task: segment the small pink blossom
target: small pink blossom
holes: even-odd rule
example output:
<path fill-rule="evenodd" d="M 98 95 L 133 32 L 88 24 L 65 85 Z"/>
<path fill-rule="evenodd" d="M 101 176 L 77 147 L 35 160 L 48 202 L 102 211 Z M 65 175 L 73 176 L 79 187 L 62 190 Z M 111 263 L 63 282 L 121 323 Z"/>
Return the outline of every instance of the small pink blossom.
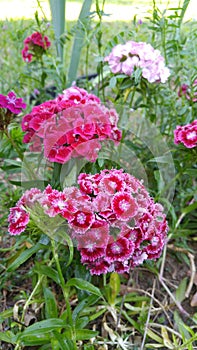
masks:
<path fill-rule="evenodd" d="M 15 93 L 12 91 L 11 91 L 6 95 L 4 95 L 0 94 L 0 108 L 4 108 L 10 111 L 14 114 L 18 114 L 21 113 L 22 109 L 24 109 L 26 108 L 26 104 L 24 103 L 22 98 L 17 98 Z"/>
<path fill-rule="evenodd" d="M 174 131 L 174 143 L 176 144 L 183 143 L 185 147 L 189 148 L 193 148 L 197 146 L 197 120 L 194 120 L 192 123 L 184 125 L 185 126 L 177 126 L 175 130 Z"/>
<path fill-rule="evenodd" d="M 30 215 L 26 211 L 21 208 L 17 206 L 10 209 L 10 213 L 8 219 L 9 223 L 8 232 L 12 235 L 18 235 L 22 232 L 25 231 L 27 224 L 28 224 Z"/>
<path fill-rule="evenodd" d="M 130 219 L 136 215 L 138 210 L 138 206 L 135 199 L 129 194 L 124 192 L 120 192 L 115 194 L 112 203 L 112 207 L 114 212 L 119 220 L 128 221 L 126 220 Z"/>

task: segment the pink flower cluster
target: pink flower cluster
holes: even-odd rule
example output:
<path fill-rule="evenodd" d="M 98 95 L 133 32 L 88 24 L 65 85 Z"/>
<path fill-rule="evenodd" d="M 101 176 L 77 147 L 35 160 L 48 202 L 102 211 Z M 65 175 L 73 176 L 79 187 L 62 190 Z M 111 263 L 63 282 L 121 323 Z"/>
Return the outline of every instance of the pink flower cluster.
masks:
<path fill-rule="evenodd" d="M 22 56 L 24 61 L 29 63 L 30 62 L 32 61 L 34 55 L 35 56 L 42 56 L 43 53 L 51 46 L 51 42 L 49 40 L 47 36 L 45 36 L 39 32 L 34 32 L 33 34 L 27 37 L 24 41 L 24 47 L 22 51 Z"/>
<path fill-rule="evenodd" d="M 81 255 L 81 262 L 86 265 L 92 274 L 101 275 L 99 274 L 115 271 L 119 273 L 128 272 L 131 268 L 141 264 L 147 259 L 154 260 L 160 256 L 166 240 L 166 236 L 168 228 L 162 205 L 155 203 L 139 180 L 122 170 L 113 169 L 111 170 L 104 170 L 94 175 L 83 173 L 79 175 L 78 180 L 79 188 L 73 187 L 65 188 L 63 191 L 53 190 L 49 184 L 43 192 L 38 189 L 32 189 L 25 192 L 15 207 L 11 209 L 9 217 L 9 231 L 11 235 L 19 234 L 24 231 L 29 219 L 28 208 L 32 208 L 36 205 L 40 204 L 40 211 L 44 209 L 44 213 L 50 217 L 54 217 L 58 215 L 66 220 L 71 236 L 77 247 Z"/>
<path fill-rule="evenodd" d="M 141 68 L 142 73 L 142 77 L 147 80 L 151 83 L 158 82 L 165 83 L 170 75 L 170 71 L 165 65 L 164 59 L 161 55 L 159 50 L 155 50 L 151 45 L 144 42 L 129 41 L 124 44 L 119 44 L 114 47 L 109 55 L 104 59 L 109 65 L 111 71 L 115 74 L 124 74 L 131 77 L 135 69 Z"/>
<path fill-rule="evenodd" d="M 193 100 L 191 101 L 196 102 L 197 100 L 197 91 L 193 93 L 189 85 L 187 84 L 182 84 L 180 88 L 179 87 L 178 96 L 180 97 L 184 96 L 189 100 Z M 197 79 L 195 80 L 194 81 L 192 85 L 192 89 L 195 89 L 197 86 Z"/>
<path fill-rule="evenodd" d="M 26 132 L 23 142 L 27 143 L 31 142 L 31 151 L 40 151 L 44 146 L 44 155 L 50 162 L 57 162 L 62 164 L 74 157 L 84 157 L 93 163 L 96 159 L 101 146 L 101 141 L 109 139 L 117 143 L 121 140 L 121 131 L 117 128 L 118 116 L 114 109 L 109 109 L 102 105 L 98 97 L 79 87 L 70 87 L 56 98 L 45 102 L 37 106 L 33 107 L 31 113 L 23 117 L 22 124 L 22 130 Z"/>
<path fill-rule="evenodd" d="M 174 143 L 176 144 L 183 143 L 185 147 L 189 148 L 193 148 L 197 146 L 197 120 L 194 120 L 192 123 L 184 125 L 185 126 L 177 126 L 175 130 L 174 131 Z"/>
<path fill-rule="evenodd" d="M 10 111 L 14 114 L 18 114 L 21 113 L 22 109 L 24 109 L 26 108 L 26 104 L 24 103 L 22 98 L 17 98 L 15 93 L 12 91 L 11 91 L 6 95 L 4 95 L 0 94 L 0 108 L 4 108 Z"/>

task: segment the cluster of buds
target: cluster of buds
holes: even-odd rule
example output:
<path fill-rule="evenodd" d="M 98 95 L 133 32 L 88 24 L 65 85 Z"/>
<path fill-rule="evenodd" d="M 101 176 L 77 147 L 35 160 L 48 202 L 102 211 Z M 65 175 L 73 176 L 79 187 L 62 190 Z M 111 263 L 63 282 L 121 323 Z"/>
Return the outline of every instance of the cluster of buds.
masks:
<path fill-rule="evenodd" d="M 197 100 L 197 91 L 194 90 L 197 88 L 197 79 L 196 79 L 193 81 L 192 88 L 187 84 L 182 84 L 180 87 L 178 91 L 178 96 L 181 97 L 185 96 L 187 100 L 194 102 L 196 102 Z"/>

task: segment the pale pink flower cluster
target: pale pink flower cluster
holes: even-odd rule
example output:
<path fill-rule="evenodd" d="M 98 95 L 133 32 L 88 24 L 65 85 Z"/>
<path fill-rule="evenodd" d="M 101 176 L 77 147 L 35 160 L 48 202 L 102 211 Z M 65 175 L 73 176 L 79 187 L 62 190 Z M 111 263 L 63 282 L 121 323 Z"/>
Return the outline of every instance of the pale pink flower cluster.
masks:
<path fill-rule="evenodd" d="M 194 122 L 181 126 L 177 126 L 175 130 L 174 131 L 174 143 L 176 144 L 183 143 L 185 147 L 189 148 L 193 148 L 197 146 L 197 120 L 192 121 Z"/>
<path fill-rule="evenodd" d="M 39 32 L 34 32 L 24 40 L 24 47 L 22 50 L 22 56 L 24 61 L 29 63 L 30 62 L 32 61 L 33 57 L 37 57 L 42 56 L 44 52 L 46 52 L 49 47 L 51 46 L 51 42 L 49 41 L 48 37 Z"/>
<path fill-rule="evenodd" d="M 111 72 L 115 74 L 124 74 L 131 77 L 135 69 L 140 68 L 142 72 L 142 77 L 147 80 L 151 83 L 158 82 L 165 83 L 170 75 L 170 71 L 165 65 L 164 59 L 159 50 L 155 50 L 151 45 L 144 42 L 129 41 L 124 44 L 119 44 L 114 47 L 109 55 L 105 57 L 104 61 L 108 62 Z"/>
<path fill-rule="evenodd" d="M 160 256 L 166 240 L 166 236 L 168 228 L 162 205 L 155 203 L 139 180 L 122 170 L 113 169 L 111 170 L 104 170 L 94 175 L 83 173 L 79 175 L 78 180 L 79 188 L 73 187 L 65 188 L 63 191 L 53 190 L 49 184 L 43 192 L 38 189 L 32 189 L 25 192 L 14 208 L 11 208 L 9 218 L 9 231 L 11 235 L 19 234 L 24 231 L 30 217 L 28 212 L 28 208 L 32 208 L 36 205 L 40 205 L 45 214 L 50 217 L 54 217 L 58 215 L 66 220 L 72 239 L 76 242 L 77 248 L 81 255 L 81 262 L 87 266 L 91 274 L 99 275 L 103 273 L 115 271 L 120 273 L 127 272 L 133 267 L 141 264 L 146 260 L 154 260 Z"/>
<path fill-rule="evenodd" d="M 44 155 L 50 162 L 57 162 L 62 164 L 74 157 L 84 157 L 93 163 L 97 158 L 98 152 L 101 148 L 102 141 L 111 139 L 117 144 L 121 138 L 121 131 L 117 128 L 118 119 L 118 115 L 114 109 L 109 109 L 102 105 L 98 97 L 81 88 L 75 86 L 67 89 L 55 99 L 47 101 L 37 106 L 33 107 L 32 112 L 23 117 L 22 124 L 22 130 L 26 132 L 23 142 L 27 143 L 31 142 L 31 151 L 41 151 L 44 146 Z"/>

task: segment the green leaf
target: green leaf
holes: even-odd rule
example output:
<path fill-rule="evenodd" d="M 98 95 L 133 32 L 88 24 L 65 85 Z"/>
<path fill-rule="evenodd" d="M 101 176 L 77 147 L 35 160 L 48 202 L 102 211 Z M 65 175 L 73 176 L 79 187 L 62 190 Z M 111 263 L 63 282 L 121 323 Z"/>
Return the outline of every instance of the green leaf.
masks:
<path fill-rule="evenodd" d="M 0 323 L 1 323 L 5 320 L 13 315 L 13 308 L 10 308 L 0 313 Z"/>
<path fill-rule="evenodd" d="M 56 282 L 54 283 L 60 284 L 59 275 L 58 277 L 58 272 L 52 268 L 48 266 L 42 265 L 41 265 L 38 263 L 36 263 L 36 264 L 33 270 L 35 270 L 33 271 L 42 275 L 44 275 L 48 277 L 54 281 Z"/>
<path fill-rule="evenodd" d="M 87 329 L 76 329 L 76 340 L 88 340 L 92 338 L 97 336 L 98 334 L 98 332 Z"/>
<path fill-rule="evenodd" d="M 7 272 L 10 272 L 15 270 L 21 265 L 27 261 L 31 256 L 40 250 L 44 248 L 45 250 L 46 248 L 45 246 L 40 244 L 41 243 L 37 243 L 36 245 L 28 249 L 27 249 L 20 254 L 7 268 Z"/>
<path fill-rule="evenodd" d="M 16 337 L 15 337 L 14 333 L 11 332 L 11 331 L 7 331 L 5 332 L 1 332 L 0 335 L 0 341 L 7 342 L 5 343 L 14 344 L 12 345 L 16 344 L 16 340 L 15 342 Z"/>
<path fill-rule="evenodd" d="M 48 288 L 44 288 L 44 292 L 45 306 L 45 315 L 46 319 L 51 318 L 56 318 L 58 317 L 58 313 L 57 304 L 55 297 L 52 291 Z"/>
<path fill-rule="evenodd" d="M 32 189 L 30 188 L 34 187 L 38 188 L 42 190 L 46 187 L 46 185 L 49 183 L 43 179 L 44 180 L 39 180 L 23 181 L 19 181 L 9 180 L 10 183 L 17 186 L 20 186 L 26 189 Z"/>
<path fill-rule="evenodd" d="M 114 76 L 110 79 L 109 86 L 110 88 L 114 88 L 116 85 L 117 81 L 116 76 Z"/>
<path fill-rule="evenodd" d="M 91 293 L 96 295 L 100 297 L 102 297 L 102 295 L 99 289 L 93 285 L 89 282 L 82 280 L 84 279 L 76 278 L 72 278 L 66 283 L 66 287 L 75 287 L 81 290 L 84 290 Z"/>
<path fill-rule="evenodd" d="M 54 331 L 53 334 L 54 336 L 57 340 L 61 350 L 69 350 L 74 349 L 74 345 L 72 341 L 65 336 L 65 334 L 61 334 L 56 331 Z"/>
<path fill-rule="evenodd" d="M 47 344 L 50 344 L 51 334 L 45 333 L 47 334 L 42 334 L 34 335 L 28 334 L 23 336 L 23 334 L 20 334 L 17 338 L 17 342 L 20 341 L 22 342 L 23 346 L 35 346 Z"/>
<path fill-rule="evenodd" d="M 51 319 L 44 320 L 36 323 L 26 328 L 20 336 L 19 334 L 19 339 L 22 341 L 24 341 L 26 337 L 33 336 L 38 337 L 42 336 L 46 333 L 52 332 L 53 331 L 57 329 L 61 329 L 66 327 L 64 326 L 66 326 L 64 321 L 58 318 L 49 318 Z"/>
<path fill-rule="evenodd" d="M 82 329 L 86 326 L 88 325 L 89 321 L 89 317 L 85 316 L 83 317 L 78 318 L 77 322 L 76 323 L 76 328 L 78 329 Z"/>
<path fill-rule="evenodd" d="M 88 296 L 88 297 L 84 299 L 79 303 L 78 304 L 73 311 L 72 317 L 74 322 L 76 322 L 76 321 L 79 316 L 81 312 L 82 311 L 89 306 L 96 303 L 98 301 L 99 297 L 96 295 L 92 295 Z"/>
<path fill-rule="evenodd" d="M 22 166 L 22 162 L 20 161 L 18 161 L 10 159 L 5 159 L 4 162 L 10 165 L 13 165 L 15 167 L 21 167 Z"/>
<path fill-rule="evenodd" d="M 163 339 L 156 334 L 156 333 L 149 329 L 147 329 L 147 335 L 152 339 L 159 343 L 163 344 Z"/>
<path fill-rule="evenodd" d="M 184 278 L 183 278 L 178 287 L 176 290 L 176 300 L 180 302 L 181 303 L 185 298 L 185 294 L 187 286 L 187 277 L 186 277 Z"/>
<path fill-rule="evenodd" d="M 120 278 L 118 273 L 114 272 L 110 274 L 110 280 L 109 284 L 110 290 L 109 301 L 112 306 L 115 302 L 115 300 L 120 291 Z"/>
<path fill-rule="evenodd" d="M 189 213 L 197 208 L 197 202 L 195 202 L 182 209 L 182 213 L 188 214 Z"/>

